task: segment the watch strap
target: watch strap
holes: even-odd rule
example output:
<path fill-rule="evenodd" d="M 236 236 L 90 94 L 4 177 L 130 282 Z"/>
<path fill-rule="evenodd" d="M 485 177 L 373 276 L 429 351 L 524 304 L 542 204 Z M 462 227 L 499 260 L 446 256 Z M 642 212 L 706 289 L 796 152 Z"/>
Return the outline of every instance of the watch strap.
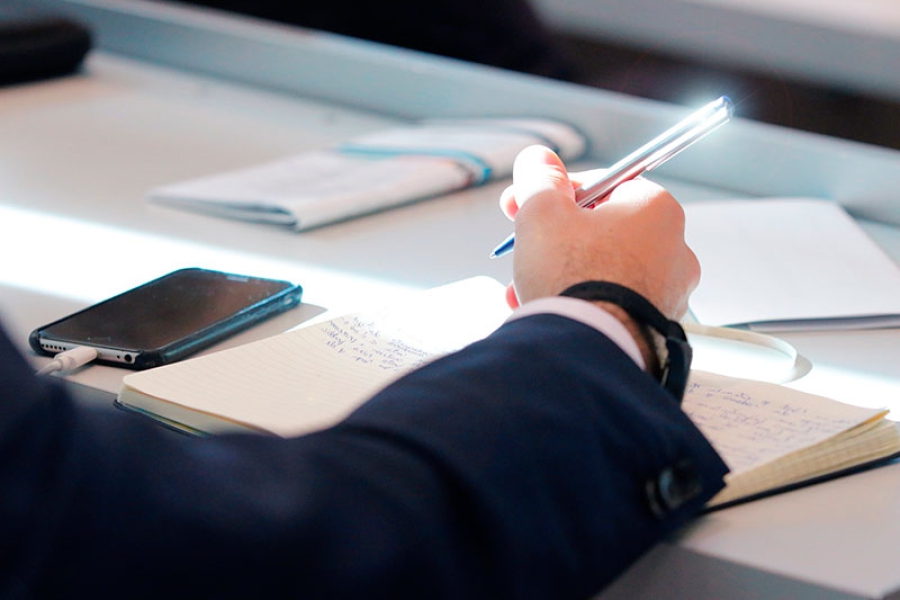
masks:
<path fill-rule="evenodd" d="M 683 397 L 686 387 L 692 359 L 692 349 L 688 342 L 685 331 L 678 322 L 668 319 L 648 300 L 642 295 L 627 287 L 616 283 L 603 281 L 586 281 L 574 285 L 561 292 L 561 296 L 573 297 L 591 301 L 609 302 L 620 307 L 637 323 L 650 328 L 660 334 L 664 340 L 665 348 L 665 356 L 659 356 L 661 385 L 680 401 Z M 657 347 L 652 339 L 648 341 L 653 349 Z"/>

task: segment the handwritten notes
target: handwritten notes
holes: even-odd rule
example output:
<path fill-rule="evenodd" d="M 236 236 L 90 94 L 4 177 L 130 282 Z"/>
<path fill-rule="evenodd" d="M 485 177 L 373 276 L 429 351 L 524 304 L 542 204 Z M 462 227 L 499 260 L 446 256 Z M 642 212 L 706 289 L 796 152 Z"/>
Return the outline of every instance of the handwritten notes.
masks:
<path fill-rule="evenodd" d="M 482 338 L 499 326 L 509 313 L 502 283 L 480 276 L 411 295 L 408 302 L 338 317 L 252 343 L 128 376 L 118 399 L 130 406 L 208 432 L 250 428 L 290 437 L 333 425 L 390 382 L 426 362 Z"/>
<path fill-rule="evenodd" d="M 722 505 L 834 473 L 895 454 L 900 446 L 900 430 L 895 423 L 884 418 L 886 410 L 857 407 L 770 383 L 727 377 L 694 371 L 686 391 L 683 408 L 732 470 L 726 477 L 727 486 L 708 505 Z"/>
<path fill-rule="evenodd" d="M 337 356 L 344 357 L 360 366 L 369 366 L 376 370 L 394 373 L 411 369 L 425 363 L 431 354 L 401 339 L 388 336 L 378 329 L 375 319 L 352 316 L 327 322 L 319 331 L 324 340 L 323 350 Z"/>
<path fill-rule="evenodd" d="M 686 391 L 684 402 L 684 410 L 721 454 L 733 473 L 738 473 L 830 438 L 841 432 L 885 414 L 884 410 L 864 408 L 828 401 L 823 402 L 822 398 L 773 384 L 727 378 L 705 373 L 695 373 Z"/>
<path fill-rule="evenodd" d="M 126 376 L 119 402 L 174 424 L 209 433 L 239 430 L 260 430 L 287 437 L 323 429 L 338 422 L 376 392 L 410 370 L 489 334 L 509 315 L 503 284 L 487 278 L 474 278 L 411 296 L 409 301 L 315 323 L 264 340 Z M 725 487 L 709 505 L 721 506 L 900 453 L 900 427 L 883 417 L 886 411 L 855 407 L 774 384 L 693 371 L 682 407 L 731 468 Z"/>

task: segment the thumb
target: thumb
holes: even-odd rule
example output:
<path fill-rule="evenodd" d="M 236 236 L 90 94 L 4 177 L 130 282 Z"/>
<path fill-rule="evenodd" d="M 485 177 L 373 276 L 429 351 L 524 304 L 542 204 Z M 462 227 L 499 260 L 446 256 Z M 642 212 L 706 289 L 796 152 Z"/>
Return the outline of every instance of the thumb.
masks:
<path fill-rule="evenodd" d="M 574 201 L 574 189 L 563 162 L 556 153 L 543 146 L 534 145 L 525 148 L 518 154 L 513 167 L 513 182 L 512 189 L 516 204 L 520 207 L 531 199 L 549 194 L 557 196 L 561 193 L 569 197 Z"/>

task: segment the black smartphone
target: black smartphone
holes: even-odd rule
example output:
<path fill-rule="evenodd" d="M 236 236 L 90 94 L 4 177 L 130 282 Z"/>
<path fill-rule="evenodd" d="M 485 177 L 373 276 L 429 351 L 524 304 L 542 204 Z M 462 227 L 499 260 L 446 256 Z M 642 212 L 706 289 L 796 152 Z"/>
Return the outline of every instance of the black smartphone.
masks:
<path fill-rule="evenodd" d="M 134 369 L 144 369 L 177 361 L 253 324 L 293 307 L 301 301 L 302 286 L 285 281 L 239 275 L 197 268 L 178 270 L 34 330 L 29 337 L 30 346 L 39 353 L 51 355 L 79 346 L 91 346 L 98 350 L 98 361 Z"/>

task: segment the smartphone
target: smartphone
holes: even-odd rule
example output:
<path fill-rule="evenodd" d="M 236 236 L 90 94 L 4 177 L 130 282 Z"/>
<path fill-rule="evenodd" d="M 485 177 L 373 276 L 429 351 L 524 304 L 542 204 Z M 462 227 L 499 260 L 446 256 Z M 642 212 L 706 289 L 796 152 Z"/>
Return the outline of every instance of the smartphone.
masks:
<path fill-rule="evenodd" d="M 92 346 L 98 350 L 97 361 L 135 369 L 144 369 L 177 361 L 251 325 L 299 304 L 302 294 L 302 286 L 285 281 L 245 276 L 197 268 L 185 268 L 168 274 L 34 330 L 29 337 L 30 347 L 42 354 L 53 355 L 76 346 Z"/>

